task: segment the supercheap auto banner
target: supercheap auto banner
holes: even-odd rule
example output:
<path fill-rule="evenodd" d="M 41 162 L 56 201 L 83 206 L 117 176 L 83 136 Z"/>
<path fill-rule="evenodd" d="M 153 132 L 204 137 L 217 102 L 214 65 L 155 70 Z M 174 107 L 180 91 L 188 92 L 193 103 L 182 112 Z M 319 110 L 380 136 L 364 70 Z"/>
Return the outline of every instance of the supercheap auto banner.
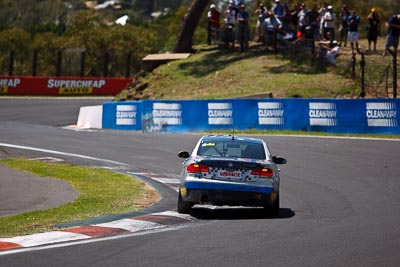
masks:
<path fill-rule="evenodd" d="M 0 76 L 0 95 L 29 95 L 60 96 L 83 95 L 115 95 L 119 93 L 124 89 L 132 82 L 132 78 L 91 78 L 69 77 L 41 77 L 19 76 Z"/>
<path fill-rule="evenodd" d="M 169 100 L 161 101 L 149 100 L 115 103 L 105 103 L 103 114 L 107 114 L 110 109 L 109 105 L 127 105 L 127 103 L 135 103 L 136 107 L 136 123 L 134 128 L 138 129 L 139 121 L 141 122 L 141 131 L 182 132 L 216 130 L 238 130 L 251 129 L 307 131 L 317 131 L 339 133 L 375 133 L 400 134 L 400 123 L 397 111 L 400 106 L 400 100 L 396 99 L 344 99 L 340 100 L 330 99 L 224 99 L 222 100 Z M 112 114 L 103 119 L 103 128 L 106 120 L 116 121 L 118 116 L 125 113 L 117 113 L 117 108 L 112 108 Z"/>

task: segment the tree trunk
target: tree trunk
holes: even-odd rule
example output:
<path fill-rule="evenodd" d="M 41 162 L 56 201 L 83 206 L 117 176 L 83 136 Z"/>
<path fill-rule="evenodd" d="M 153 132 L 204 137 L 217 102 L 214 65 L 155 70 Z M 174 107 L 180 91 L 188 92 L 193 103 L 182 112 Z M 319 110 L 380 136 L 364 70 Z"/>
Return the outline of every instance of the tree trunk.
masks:
<path fill-rule="evenodd" d="M 185 16 L 179 33 L 177 39 L 176 43 L 173 50 L 174 53 L 191 53 L 194 51 L 192 47 L 192 41 L 194 33 L 204 11 L 209 4 L 209 0 L 195 0 L 188 10 Z"/>

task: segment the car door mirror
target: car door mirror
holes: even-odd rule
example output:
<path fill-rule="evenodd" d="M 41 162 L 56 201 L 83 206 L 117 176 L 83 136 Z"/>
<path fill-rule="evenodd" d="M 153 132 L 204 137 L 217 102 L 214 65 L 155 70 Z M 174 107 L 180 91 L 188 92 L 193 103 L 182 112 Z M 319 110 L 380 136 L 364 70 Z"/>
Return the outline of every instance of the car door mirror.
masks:
<path fill-rule="evenodd" d="M 287 162 L 288 161 L 284 158 L 279 156 L 273 156 L 272 159 L 274 163 L 279 164 L 286 164 Z"/>
<path fill-rule="evenodd" d="M 190 157 L 190 153 L 186 151 L 179 151 L 181 152 L 177 152 L 179 153 L 177 154 L 179 158 L 183 158 L 185 159 Z"/>

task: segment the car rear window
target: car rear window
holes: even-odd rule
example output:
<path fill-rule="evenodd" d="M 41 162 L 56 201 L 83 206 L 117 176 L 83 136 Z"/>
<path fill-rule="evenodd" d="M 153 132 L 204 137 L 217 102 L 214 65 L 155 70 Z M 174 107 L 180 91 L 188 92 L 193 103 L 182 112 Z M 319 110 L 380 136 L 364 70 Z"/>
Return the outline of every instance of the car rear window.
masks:
<path fill-rule="evenodd" d="M 266 157 L 263 144 L 239 141 L 210 141 L 204 140 L 200 145 L 198 150 L 197 155 L 202 156 L 228 157 L 235 157 L 257 159 L 265 159 Z"/>

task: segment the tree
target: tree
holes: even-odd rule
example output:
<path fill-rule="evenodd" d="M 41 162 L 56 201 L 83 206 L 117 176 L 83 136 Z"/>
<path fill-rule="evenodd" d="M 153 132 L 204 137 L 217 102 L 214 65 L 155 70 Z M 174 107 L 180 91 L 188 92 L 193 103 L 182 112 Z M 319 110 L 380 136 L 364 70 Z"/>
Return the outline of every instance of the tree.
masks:
<path fill-rule="evenodd" d="M 209 0 L 195 0 L 189 8 L 185 16 L 175 45 L 173 51 L 175 53 L 189 53 L 193 52 L 192 44 L 193 40 L 192 40 L 197 26 L 204 11 L 209 4 Z"/>

